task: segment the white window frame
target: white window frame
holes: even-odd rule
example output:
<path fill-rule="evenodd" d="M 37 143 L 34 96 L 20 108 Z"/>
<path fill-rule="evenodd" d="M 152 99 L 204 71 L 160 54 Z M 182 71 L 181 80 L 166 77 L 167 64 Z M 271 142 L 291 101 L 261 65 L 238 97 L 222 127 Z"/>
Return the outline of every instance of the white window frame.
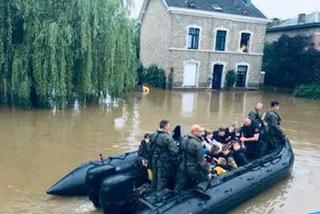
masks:
<path fill-rule="evenodd" d="M 194 51 L 201 50 L 201 46 L 202 34 L 202 27 L 198 25 L 194 24 L 192 25 L 188 25 L 186 28 L 186 36 L 185 49 L 190 51 Z M 198 49 L 190 49 L 188 48 L 189 44 L 188 46 L 189 38 L 189 29 L 192 28 L 198 28 L 199 30 L 199 40 Z"/>
<path fill-rule="evenodd" d="M 210 88 L 212 88 L 212 81 L 214 70 L 214 66 L 217 65 L 223 65 L 222 77 L 221 82 L 221 89 L 224 88 L 225 88 L 225 80 L 226 72 L 227 62 L 222 61 L 218 60 L 219 61 L 215 61 L 211 62 L 211 71 L 209 72 L 211 76 Z"/>
<path fill-rule="evenodd" d="M 193 86 L 188 86 L 184 85 L 184 73 L 186 64 L 195 64 L 197 65 L 196 78 L 196 83 L 194 87 L 198 87 L 199 86 L 199 82 L 200 70 L 201 62 L 193 59 L 191 59 L 183 61 L 183 68 L 182 83 L 182 87 L 191 87 Z"/>
<path fill-rule="evenodd" d="M 213 47 L 213 51 L 222 52 L 226 52 L 230 49 L 228 49 L 229 41 L 229 31 L 228 29 L 223 27 L 218 27 L 220 28 L 216 28 L 214 32 Z M 216 46 L 217 34 L 218 31 L 226 31 L 225 47 L 225 50 L 224 51 L 218 50 L 216 50 Z"/>
<path fill-rule="evenodd" d="M 250 73 L 251 65 L 249 63 L 245 62 L 238 62 L 240 63 L 236 63 L 235 69 L 236 75 L 236 80 L 237 82 L 238 67 L 239 66 L 247 66 L 246 81 L 245 88 L 249 87 L 248 86 L 248 83 L 250 78 L 248 77 L 250 77 Z M 236 81 L 235 84 L 236 86 Z"/>
<path fill-rule="evenodd" d="M 238 45 L 237 49 L 238 47 L 238 52 L 245 54 L 253 53 L 252 52 L 252 46 L 253 42 L 252 44 L 253 38 L 253 32 L 246 30 L 242 31 L 240 31 L 239 34 L 239 40 Z M 247 33 L 250 34 L 249 47 L 249 48 L 248 52 L 242 52 L 240 51 L 241 45 L 240 47 L 241 43 L 241 37 L 243 33 Z"/>

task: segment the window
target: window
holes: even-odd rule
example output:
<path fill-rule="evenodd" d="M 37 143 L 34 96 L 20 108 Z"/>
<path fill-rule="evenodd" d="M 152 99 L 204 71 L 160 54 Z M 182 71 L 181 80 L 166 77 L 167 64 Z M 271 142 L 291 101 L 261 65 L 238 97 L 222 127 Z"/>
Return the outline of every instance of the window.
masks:
<path fill-rule="evenodd" d="M 240 46 L 240 51 L 244 53 L 248 53 L 249 52 L 250 40 L 251 34 L 249 33 L 241 33 Z"/>
<path fill-rule="evenodd" d="M 216 39 L 215 50 L 218 51 L 225 51 L 226 41 L 227 31 L 223 30 L 218 30 L 216 35 Z"/>
<path fill-rule="evenodd" d="M 199 48 L 199 44 L 200 30 L 199 28 L 191 27 L 190 27 L 188 31 L 188 46 L 187 44 L 188 49 L 197 49 Z"/>

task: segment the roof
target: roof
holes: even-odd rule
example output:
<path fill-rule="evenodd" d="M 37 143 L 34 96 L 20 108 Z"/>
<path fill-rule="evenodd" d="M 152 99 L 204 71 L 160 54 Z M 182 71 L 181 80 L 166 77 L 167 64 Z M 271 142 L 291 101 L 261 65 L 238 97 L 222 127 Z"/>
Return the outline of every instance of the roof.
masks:
<path fill-rule="evenodd" d="M 284 20 L 279 24 L 271 27 L 266 31 L 271 32 L 283 31 L 292 30 L 304 29 L 309 28 L 320 27 L 320 12 L 316 12 L 306 15 L 305 20 L 304 22 L 300 22 L 299 24 L 298 17 L 298 16 L 294 18 Z"/>
<path fill-rule="evenodd" d="M 243 16 L 259 18 L 266 18 L 266 16 L 258 9 L 251 3 L 251 0 L 165 0 L 165 1 L 169 7 L 175 7 L 187 9 L 199 10 L 212 12 L 219 13 L 223 13 Z"/>

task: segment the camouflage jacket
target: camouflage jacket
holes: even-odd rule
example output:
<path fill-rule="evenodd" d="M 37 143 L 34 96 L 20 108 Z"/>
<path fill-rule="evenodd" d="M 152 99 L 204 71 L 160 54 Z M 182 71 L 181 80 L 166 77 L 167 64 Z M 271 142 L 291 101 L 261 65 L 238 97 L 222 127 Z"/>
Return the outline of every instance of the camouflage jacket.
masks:
<path fill-rule="evenodd" d="M 157 131 L 151 135 L 150 142 L 150 151 L 152 154 L 152 159 L 157 160 L 169 162 L 179 153 L 179 149 L 176 143 L 170 135 L 169 133 L 159 130 Z"/>
<path fill-rule="evenodd" d="M 255 108 L 253 109 L 249 112 L 248 117 L 252 120 L 256 122 L 261 126 L 263 125 L 263 120 L 261 119 L 261 115 L 259 111 Z"/>
<path fill-rule="evenodd" d="M 208 164 L 204 161 L 204 157 L 203 148 L 201 141 L 199 138 L 192 135 L 187 135 L 189 136 L 185 136 L 181 142 L 180 148 L 182 152 L 182 160 L 180 165 L 180 169 L 187 171 L 190 170 L 196 170 L 196 171 L 200 170 L 206 172 L 208 172 Z"/>

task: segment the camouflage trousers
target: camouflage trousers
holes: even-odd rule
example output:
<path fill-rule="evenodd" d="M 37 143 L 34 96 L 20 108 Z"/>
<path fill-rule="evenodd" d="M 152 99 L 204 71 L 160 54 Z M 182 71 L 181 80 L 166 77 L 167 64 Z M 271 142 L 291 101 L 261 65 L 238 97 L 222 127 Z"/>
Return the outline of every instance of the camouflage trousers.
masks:
<path fill-rule="evenodd" d="M 179 167 L 176 178 L 176 182 L 175 191 L 179 192 L 183 190 L 184 190 L 192 185 L 194 185 L 204 181 L 208 180 L 208 170 L 203 167 L 199 167 L 187 166 L 187 168 L 183 167 Z"/>
<path fill-rule="evenodd" d="M 155 160 L 153 164 L 153 179 L 151 183 L 151 191 L 159 191 L 166 188 L 171 187 L 174 185 L 172 184 L 176 175 L 176 167 L 172 163 L 166 162 L 159 160 Z"/>

